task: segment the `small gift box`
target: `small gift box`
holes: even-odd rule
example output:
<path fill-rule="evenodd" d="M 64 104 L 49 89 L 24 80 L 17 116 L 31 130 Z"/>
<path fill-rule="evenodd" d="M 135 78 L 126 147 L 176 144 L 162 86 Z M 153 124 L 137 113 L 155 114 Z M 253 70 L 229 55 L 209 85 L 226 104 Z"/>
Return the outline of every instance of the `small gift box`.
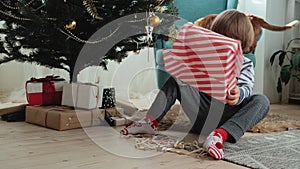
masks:
<path fill-rule="evenodd" d="M 65 84 L 63 88 L 62 105 L 85 109 L 92 109 L 99 108 L 105 109 L 115 107 L 115 89 L 113 88 L 105 88 L 89 83 L 72 83 L 70 84 Z"/>
<path fill-rule="evenodd" d="M 32 78 L 26 82 L 26 94 L 28 103 L 30 106 L 39 105 L 61 105 L 63 87 L 66 82 L 65 79 L 61 78 L 58 76 L 47 76 L 44 78 Z"/>
<path fill-rule="evenodd" d="M 78 108 L 89 109 L 93 109 L 98 108 L 99 92 L 99 87 L 95 85 L 87 83 L 66 83 L 63 88 L 62 105 L 74 107 Z"/>
<path fill-rule="evenodd" d="M 102 97 L 102 103 L 101 108 L 105 109 L 108 108 L 115 107 L 116 102 L 115 93 L 115 88 L 103 88 Z"/>

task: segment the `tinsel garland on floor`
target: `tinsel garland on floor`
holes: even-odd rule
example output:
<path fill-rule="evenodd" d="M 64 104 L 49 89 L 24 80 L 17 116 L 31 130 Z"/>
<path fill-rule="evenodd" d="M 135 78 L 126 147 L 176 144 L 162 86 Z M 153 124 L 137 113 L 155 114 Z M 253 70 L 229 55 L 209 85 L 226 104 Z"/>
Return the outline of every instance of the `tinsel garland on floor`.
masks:
<path fill-rule="evenodd" d="M 166 135 L 160 134 L 155 135 L 143 134 L 123 136 L 135 140 L 135 148 L 140 150 L 149 151 L 169 152 L 178 154 L 191 156 L 197 158 L 208 156 L 207 152 L 202 148 L 201 144 L 196 140 L 187 139 L 187 140 L 174 137 Z M 259 133 L 264 133 L 277 132 L 289 130 L 294 129 L 300 129 L 300 121 L 293 119 L 289 116 L 277 113 L 270 112 L 263 120 L 256 125 L 249 129 L 248 132 Z M 180 105 L 174 105 L 171 109 L 162 120 L 159 124 L 158 129 L 160 131 L 167 131 L 172 125 L 172 129 L 178 129 L 179 131 L 185 128 L 185 129 L 191 126 L 190 122 L 188 118 L 182 110 Z M 145 115 L 145 111 L 143 115 Z"/>
<path fill-rule="evenodd" d="M 198 142 L 197 140 L 191 141 L 184 141 L 174 137 L 161 134 L 154 135 L 144 134 L 136 134 L 138 135 L 133 135 L 123 136 L 129 139 L 135 139 L 135 148 L 139 150 L 150 151 L 167 152 L 176 153 L 182 155 L 186 155 L 191 156 L 196 158 L 200 158 L 208 155 L 207 154 L 206 152 Z"/>

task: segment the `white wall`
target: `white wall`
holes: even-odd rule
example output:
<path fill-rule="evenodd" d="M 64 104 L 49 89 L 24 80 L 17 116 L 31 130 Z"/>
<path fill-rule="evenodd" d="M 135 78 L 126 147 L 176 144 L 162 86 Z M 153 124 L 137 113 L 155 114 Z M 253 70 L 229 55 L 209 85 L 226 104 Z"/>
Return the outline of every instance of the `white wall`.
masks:
<path fill-rule="evenodd" d="M 30 79 L 32 77 L 41 78 L 39 77 L 44 77 L 47 75 L 58 75 L 66 79 L 69 77 L 67 72 L 62 70 L 45 68 L 44 66 L 40 66 L 35 64 L 27 63 L 23 63 L 12 61 L 7 63 L 3 64 L 0 65 L 0 103 L 3 102 L 24 102 L 26 101 L 25 92 L 25 85 L 26 81 Z"/>
<path fill-rule="evenodd" d="M 152 92 L 157 90 L 157 85 L 154 67 L 154 63 L 153 48 L 143 48 L 138 55 L 130 53 L 129 56 L 120 63 L 110 61 L 107 66 L 109 70 L 103 70 L 103 67 L 96 66 L 87 68 L 80 72 L 78 76 L 78 81 L 85 83 L 99 83 L 99 86 L 108 87 L 116 87 L 116 94 L 117 98 L 121 98 L 127 100 L 130 98 L 141 98 L 147 96 Z M 69 76 L 66 71 L 58 69 L 50 69 L 43 66 L 39 66 L 35 64 L 27 63 L 22 63 L 13 61 L 8 63 L 0 65 L 0 103 L 10 101 L 15 102 L 26 101 L 25 94 L 25 83 L 32 77 L 39 78 L 44 77 L 47 75 L 59 75 L 69 81 Z"/>
<path fill-rule="evenodd" d="M 57 69 L 50 69 L 43 66 L 35 65 L 37 64 L 25 63 L 24 63 L 12 61 L 5 64 L 1 64 L 0 67 L 0 92 L 7 92 L 16 90 L 21 89 L 23 89 L 25 85 L 25 82 L 31 78 L 32 77 L 43 77 L 47 75 L 59 75 L 67 79 L 68 79 L 68 72 Z"/>
<path fill-rule="evenodd" d="M 264 74 L 262 73 L 264 70 L 264 59 L 262 59 L 265 55 L 264 56 L 265 50 L 264 51 L 265 43 L 265 35 L 263 32 L 263 34 L 259 42 L 258 42 L 255 55 L 256 55 L 256 68 L 255 73 L 256 71 L 255 81 L 254 92 L 257 93 L 263 93 L 263 84 Z M 238 5 L 238 10 L 256 15 L 261 17 L 264 18 L 266 17 L 266 0 L 240 0 L 239 7 Z"/>
<path fill-rule="evenodd" d="M 91 67 L 84 70 L 80 73 L 78 78 L 80 82 L 89 82 L 94 83 L 98 80 L 100 81 L 99 85 L 104 87 L 110 86 L 115 87 L 116 91 L 116 96 L 123 99 L 134 98 L 140 98 L 144 96 L 157 89 L 157 83 L 156 79 L 154 59 L 153 53 L 153 48 L 146 48 L 141 50 L 139 54 L 133 54 L 130 52 L 129 56 L 120 63 L 117 63 L 111 60 L 108 64 L 108 70 L 104 70 L 98 67 Z"/>
<path fill-rule="evenodd" d="M 264 87 L 264 93 L 269 97 L 270 101 L 274 103 L 281 102 L 281 98 L 279 97 L 280 95 L 278 94 L 276 89 L 277 85 L 278 75 L 280 70 L 274 64 L 271 68 L 270 62 L 269 64 L 269 59 L 272 54 L 279 49 L 283 49 L 284 39 L 285 32 L 274 32 L 266 30 L 265 33 L 266 44 L 265 45 L 265 53 L 267 57 L 265 59 L 266 62 L 264 71 L 265 77 L 264 82 L 265 80 Z M 285 17 L 286 1 L 278 0 L 267 0 L 266 20 L 276 25 L 284 25 L 286 24 Z"/>
<path fill-rule="evenodd" d="M 262 93 L 269 97 L 271 103 L 276 103 L 280 101 L 280 97 L 276 90 L 277 76 L 278 70 L 276 70 L 276 67 L 271 67 L 269 60 L 273 52 L 279 49 L 282 49 L 283 45 L 284 32 L 275 32 L 263 29 L 263 35 L 258 44 L 255 55 L 256 55 L 257 62 L 255 70 L 256 74 L 254 90 L 255 93 Z M 238 8 L 239 10 L 254 14 L 263 18 L 268 22 L 275 25 L 285 25 L 285 18 L 286 0 L 240 0 L 240 4 Z"/>

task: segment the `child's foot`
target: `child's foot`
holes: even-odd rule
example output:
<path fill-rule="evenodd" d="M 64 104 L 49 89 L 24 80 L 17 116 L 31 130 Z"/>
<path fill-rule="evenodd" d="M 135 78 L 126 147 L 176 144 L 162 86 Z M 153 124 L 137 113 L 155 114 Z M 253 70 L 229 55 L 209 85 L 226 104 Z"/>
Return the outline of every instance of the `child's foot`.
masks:
<path fill-rule="evenodd" d="M 158 124 L 157 120 L 151 120 L 151 118 L 146 118 L 146 119 L 134 122 L 128 126 L 123 129 L 122 129 L 120 133 L 124 135 L 133 134 L 143 133 L 152 134 L 156 134 L 157 132 L 157 128 Z"/>
<path fill-rule="evenodd" d="M 220 133 L 216 133 L 214 130 L 207 138 L 203 145 L 203 146 L 207 151 L 214 159 L 218 159 L 218 160 L 222 159 L 224 155 L 223 148 L 223 141 L 222 137 Z"/>

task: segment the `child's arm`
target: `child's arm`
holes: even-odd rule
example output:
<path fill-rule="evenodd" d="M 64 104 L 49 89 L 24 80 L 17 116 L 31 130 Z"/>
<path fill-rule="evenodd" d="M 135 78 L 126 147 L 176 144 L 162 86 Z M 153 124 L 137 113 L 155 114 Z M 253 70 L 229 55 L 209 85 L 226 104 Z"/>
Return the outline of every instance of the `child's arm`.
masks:
<path fill-rule="evenodd" d="M 239 100 L 237 104 L 239 104 L 247 97 L 251 96 L 253 92 L 254 80 L 254 75 L 255 75 L 254 71 L 254 67 L 252 61 L 249 59 L 244 57 L 244 61 L 241 72 L 240 76 L 238 80 L 237 85 L 239 88 L 240 92 L 240 96 Z"/>

